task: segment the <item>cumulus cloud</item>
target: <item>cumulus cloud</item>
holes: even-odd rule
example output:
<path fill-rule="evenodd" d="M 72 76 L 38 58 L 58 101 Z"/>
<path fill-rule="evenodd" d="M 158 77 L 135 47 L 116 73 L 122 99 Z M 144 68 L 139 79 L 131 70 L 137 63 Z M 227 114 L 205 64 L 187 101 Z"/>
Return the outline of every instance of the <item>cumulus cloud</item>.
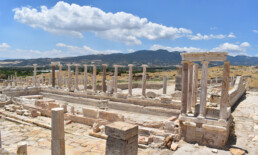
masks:
<path fill-rule="evenodd" d="M 3 49 L 10 48 L 10 44 L 9 46 L 7 43 L 4 43 L 0 44 L 0 49 Z"/>
<path fill-rule="evenodd" d="M 191 53 L 189 52 L 228 52 L 228 54 L 233 56 L 238 55 L 246 55 L 247 48 L 251 46 L 248 42 L 244 42 L 240 44 L 227 43 L 227 42 L 223 44 L 222 44 L 217 47 L 210 49 L 204 49 L 196 47 L 173 47 L 165 46 L 157 44 L 152 45 L 150 48 L 152 50 L 165 49 L 171 52 L 175 51 Z"/>
<path fill-rule="evenodd" d="M 85 45 L 83 47 L 79 47 L 70 45 L 67 45 L 63 43 L 57 43 L 55 48 L 51 50 L 42 51 L 38 50 L 17 49 L 11 48 L 5 48 L 5 49 L 0 47 L 0 58 L 5 59 L 21 59 L 40 58 L 48 58 L 67 57 L 76 56 L 94 54 L 106 54 L 115 53 L 119 53 L 122 51 L 116 50 L 101 50 L 103 51 L 93 49 Z"/>
<path fill-rule="evenodd" d="M 95 32 L 99 36 L 113 40 L 122 41 L 128 44 L 141 44 L 140 38 L 144 38 L 152 40 L 165 38 L 172 39 L 178 38 L 183 36 L 186 34 L 193 33 L 189 30 L 184 28 L 167 27 L 160 24 L 153 23 L 149 21 L 145 18 L 141 18 L 132 14 L 123 12 L 112 13 L 110 12 L 105 12 L 98 8 L 93 7 L 89 6 L 82 6 L 75 4 L 70 4 L 60 1 L 53 7 L 49 9 L 45 6 L 41 6 L 41 10 L 40 11 L 34 8 L 26 7 L 18 8 L 14 9 L 15 14 L 14 19 L 35 28 L 41 28 L 48 32 L 57 33 L 62 33 L 71 34 L 79 37 L 83 37 L 83 32 Z"/>
<path fill-rule="evenodd" d="M 234 56 L 237 55 L 246 55 L 247 48 L 251 46 L 248 42 L 244 42 L 240 44 L 234 44 L 226 42 L 227 43 L 222 44 L 217 47 L 214 48 L 210 51 L 219 52 L 229 52 L 229 54 Z"/>
<path fill-rule="evenodd" d="M 236 35 L 235 37 L 234 33 L 231 32 L 229 35 L 218 34 L 218 35 L 211 34 L 207 35 L 203 35 L 199 33 L 198 33 L 195 35 L 188 35 L 189 39 L 192 40 L 204 40 L 217 39 L 232 38 L 236 38 Z"/>
<path fill-rule="evenodd" d="M 253 30 L 254 33 L 258 33 L 258 30 Z"/>
<path fill-rule="evenodd" d="M 132 14 L 124 12 L 110 13 L 112 12 L 105 12 L 99 8 L 88 6 L 82 6 L 75 4 L 69 4 L 60 0 L 56 5 L 51 8 L 47 8 L 46 6 L 41 6 L 40 10 L 33 8 L 27 7 L 16 8 L 12 10 L 15 12 L 14 19 L 20 22 L 30 26 L 34 28 L 41 28 L 48 32 L 60 34 L 64 34 L 71 35 L 79 37 L 83 37 L 83 32 L 94 32 L 97 36 L 111 40 L 123 42 L 129 45 L 136 44 L 142 44 L 141 39 L 155 40 L 160 39 L 167 39 L 171 40 L 182 37 L 187 37 L 193 40 L 222 39 L 228 36 L 223 34 L 215 35 L 214 34 L 208 35 L 202 35 L 198 33 L 197 35 L 192 35 L 192 31 L 188 29 L 184 28 L 178 28 L 170 26 L 166 26 L 156 23 L 150 21 L 146 18 L 141 18 Z"/>
<path fill-rule="evenodd" d="M 163 49 L 167 50 L 171 52 L 175 51 L 184 52 L 202 52 L 207 51 L 207 50 L 199 48 L 193 47 L 173 47 L 165 46 L 157 44 L 155 44 L 151 46 L 150 49 L 153 50 Z"/>

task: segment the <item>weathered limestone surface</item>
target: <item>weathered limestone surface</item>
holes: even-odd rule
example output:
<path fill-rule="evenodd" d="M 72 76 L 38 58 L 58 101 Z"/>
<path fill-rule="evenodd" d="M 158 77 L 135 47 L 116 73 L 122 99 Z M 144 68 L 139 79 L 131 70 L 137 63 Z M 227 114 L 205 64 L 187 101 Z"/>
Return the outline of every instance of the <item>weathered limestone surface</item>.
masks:
<path fill-rule="evenodd" d="M 123 122 L 114 122 L 114 123 L 107 125 L 106 124 L 105 132 L 108 136 L 106 144 L 106 155 L 137 155 L 138 151 L 138 126 L 130 124 Z"/>
<path fill-rule="evenodd" d="M 69 91 L 71 91 L 71 65 L 69 64 L 67 64 L 68 69 L 68 73 L 67 86 Z"/>
<path fill-rule="evenodd" d="M 56 64 L 52 63 L 52 87 L 55 87 L 55 65 Z"/>
<path fill-rule="evenodd" d="M 229 86 L 230 66 L 229 62 L 224 62 L 223 78 L 222 85 L 221 97 L 220 104 L 220 119 L 222 119 L 226 120 L 228 117 L 227 107 L 229 107 L 229 93 L 228 95 Z"/>
<path fill-rule="evenodd" d="M 58 79 L 58 84 L 59 88 L 62 88 L 62 66 L 63 65 L 59 64 L 59 72 L 58 76 L 59 74 Z"/>
<path fill-rule="evenodd" d="M 193 77 L 192 92 L 192 107 L 195 107 L 197 101 L 198 87 L 198 69 L 199 65 L 198 64 L 194 64 L 193 67 Z"/>
<path fill-rule="evenodd" d="M 142 96 L 145 97 L 146 97 L 146 69 L 147 65 L 142 65 L 143 69 L 142 78 Z"/>
<path fill-rule="evenodd" d="M 93 65 L 93 73 L 92 77 L 93 75 L 92 82 L 92 87 L 94 92 L 96 92 L 97 89 L 96 88 L 97 79 L 96 78 L 96 67 L 97 66 Z"/>
<path fill-rule="evenodd" d="M 202 64 L 202 70 L 201 85 L 200 101 L 200 113 L 198 117 L 205 117 L 206 115 L 206 106 L 207 90 L 207 86 L 208 70 L 208 63 L 210 62 L 206 61 L 203 61 Z"/>
<path fill-rule="evenodd" d="M 65 155 L 65 148 L 64 131 L 64 112 L 63 108 L 55 108 L 53 109 L 52 110 L 52 130 L 51 134 L 52 138 L 51 143 L 51 154 L 54 155 Z"/>
<path fill-rule="evenodd" d="M 114 73 L 114 93 L 117 93 L 117 87 L 118 73 L 118 65 L 114 65 L 115 70 Z"/>
<path fill-rule="evenodd" d="M 193 76 L 193 64 L 194 63 L 190 62 L 188 64 L 188 88 L 187 92 L 188 90 L 187 95 L 187 112 L 192 113 L 191 106 L 192 108 L 192 92 Z"/>
<path fill-rule="evenodd" d="M 78 90 L 79 90 L 79 76 L 78 78 L 79 72 L 79 66 L 77 63 L 75 66 L 75 89 Z"/>
<path fill-rule="evenodd" d="M 182 90 L 181 103 L 182 101 L 181 110 L 181 114 L 184 115 L 186 114 L 187 110 L 187 98 L 188 94 L 186 93 L 188 93 L 187 88 L 188 90 L 188 63 L 186 62 L 182 62 Z"/>
<path fill-rule="evenodd" d="M 103 71 L 102 84 L 102 91 L 105 92 L 107 91 L 106 80 L 106 70 L 107 64 L 103 64 L 102 67 L 103 65 Z"/>
<path fill-rule="evenodd" d="M 129 74 L 128 87 L 128 95 L 131 96 L 132 96 L 132 85 L 133 71 L 132 73 L 133 69 L 133 65 L 131 64 L 127 65 L 129 66 Z"/>
<path fill-rule="evenodd" d="M 166 94 L 167 92 L 167 76 L 163 76 L 163 94 Z"/>
<path fill-rule="evenodd" d="M 35 88 L 37 85 L 37 64 L 33 64 L 34 70 L 34 74 L 33 81 Z"/>

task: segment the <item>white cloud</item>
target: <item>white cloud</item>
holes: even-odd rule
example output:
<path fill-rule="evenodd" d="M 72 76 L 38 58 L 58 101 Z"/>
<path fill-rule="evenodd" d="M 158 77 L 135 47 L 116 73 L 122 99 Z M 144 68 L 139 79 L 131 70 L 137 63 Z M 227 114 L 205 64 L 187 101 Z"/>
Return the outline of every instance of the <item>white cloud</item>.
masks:
<path fill-rule="evenodd" d="M 227 43 L 222 44 L 217 47 L 214 48 L 210 51 L 219 52 L 227 52 L 231 55 L 235 56 L 236 55 L 246 55 L 247 47 L 248 47 L 252 46 L 247 42 L 244 42 L 239 45 L 240 44 L 235 44 L 229 43 L 225 42 Z"/>
<path fill-rule="evenodd" d="M 258 30 L 253 30 L 254 33 L 258 33 Z"/>
<path fill-rule="evenodd" d="M 211 34 L 207 35 L 203 35 L 199 33 L 195 35 L 188 35 L 188 38 L 191 40 L 204 40 L 217 39 L 232 38 L 236 38 L 236 37 L 232 32 L 228 35 L 219 34 L 217 35 Z"/>
<path fill-rule="evenodd" d="M 9 46 L 7 43 L 4 43 L 0 44 L 0 49 L 3 49 L 10 48 L 10 44 Z"/>
<path fill-rule="evenodd" d="M 105 54 L 116 53 L 120 53 L 120 51 L 118 50 L 105 50 L 101 51 L 93 49 L 85 45 L 82 47 L 73 46 L 64 44 L 63 43 L 59 43 L 55 45 L 58 49 L 53 48 L 55 49 L 45 51 L 35 50 L 20 49 L 6 48 L 4 49 L 0 48 L 0 58 L 5 59 L 21 59 L 40 58 L 50 58 L 67 57 L 84 55 L 95 54 Z"/>
<path fill-rule="evenodd" d="M 59 1 L 55 6 L 49 9 L 45 6 L 41 6 L 41 10 L 40 11 L 36 9 L 28 7 L 17 8 L 13 10 L 15 11 L 14 19 L 35 28 L 41 28 L 48 32 L 55 33 L 60 33 L 71 34 L 79 37 L 83 36 L 82 32 L 95 32 L 97 35 L 108 39 L 125 42 L 127 44 L 141 44 L 140 38 L 143 38 L 152 40 L 166 38 L 171 39 L 175 39 L 183 36 L 186 34 L 193 33 L 189 30 L 184 28 L 167 27 L 160 24 L 153 23 L 149 21 L 145 18 L 141 18 L 137 16 L 128 13 L 122 12 L 113 13 L 109 12 L 105 12 L 100 9 L 94 7 L 88 6 L 82 6 L 75 4 L 69 4 L 62 1 Z"/>
<path fill-rule="evenodd" d="M 225 42 L 227 43 L 222 44 L 217 47 L 210 49 L 204 49 L 196 47 L 172 47 L 155 44 L 150 47 L 151 50 L 165 49 L 171 52 L 175 51 L 191 53 L 189 52 L 228 52 L 229 55 L 234 55 L 232 56 L 239 55 L 247 55 L 246 50 L 247 52 L 247 48 L 251 46 L 248 42 L 244 42 L 240 44 L 235 44 L 229 43 Z"/>
<path fill-rule="evenodd" d="M 207 50 L 199 48 L 193 47 L 173 47 L 165 46 L 157 44 L 155 44 L 151 46 L 150 49 L 153 50 L 163 49 L 167 50 L 171 52 L 175 51 L 184 52 L 202 52 L 207 51 Z"/>
<path fill-rule="evenodd" d="M 192 35 L 192 31 L 188 29 L 184 28 L 178 28 L 170 26 L 166 26 L 148 21 L 148 18 L 141 18 L 132 14 L 124 12 L 119 12 L 113 13 L 109 12 L 105 12 L 101 9 L 89 6 L 82 6 L 75 4 L 69 4 L 60 0 L 56 5 L 51 8 L 47 8 L 46 6 L 41 6 L 40 10 L 33 8 L 27 7 L 16 8 L 12 10 L 15 12 L 14 19 L 20 22 L 28 25 L 34 28 L 41 28 L 51 33 L 73 35 L 73 36 L 82 37 L 84 32 L 94 32 L 97 36 L 111 40 L 127 43 L 125 44 L 130 45 L 134 44 L 138 45 L 142 43 L 141 39 L 155 40 L 160 39 L 167 39 L 171 40 L 182 37 L 187 37 L 193 40 L 221 39 L 228 37 L 232 37 L 233 34 L 228 36 L 220 34 L 216 35 L 212 34 L 208 35 L 203 35 L 199 33 L 196 35 Z"/>
<path fill-rule="evenodd" d="M 131 53 L 135 51 L 134 49 L 127 49 L 128 52 Z"/>

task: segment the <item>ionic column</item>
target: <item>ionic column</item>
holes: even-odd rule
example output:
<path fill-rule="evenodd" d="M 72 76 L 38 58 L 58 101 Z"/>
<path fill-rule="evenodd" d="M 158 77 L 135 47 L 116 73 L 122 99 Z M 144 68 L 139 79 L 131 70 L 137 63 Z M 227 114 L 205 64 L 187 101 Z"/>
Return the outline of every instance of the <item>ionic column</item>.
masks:
<path fill-rule="evenodd" d="M 220 119 L 222 119 L 226 120 L 228 116 L 227 110 L 229 99 L 229 92 L 228 94 L 229 86 L 230 70 L 230 63 L 227 61 L 225 61 L 224 64 L 223 76 L 222 85 L 221 95 L 220 106 Z"/>
<path fill-rule="evenodd" d="M 129 65 L 129 74 L 128 87 L 128 96 L 132 96 L 132 84 L 133 72 L 132 74 L 133 68 L 133 64 L 129 64 L 128 67 Z"/>
<path fill-rule="evenodd" d="M 87 66 L 85 63 L 84 68 L 84 90 L 87 91 L 87 87 L 88 75 L 87 70 Z"/>
<path fill-rule="evenodd" d="M 62 88 L 62 66 L 63 65 L 59 64 L 59 71 L 58 82 L 59 88 Z"/>
<path fill-rule="evenodd" d="M 145 97 L 146 97 L 146 69 L 147 65 L 142 65 L 143 69 L 142 78 L 142 96 Z"/>
<path fill-rule="evenodd" d="M 51 155 L 65 155 L 65 143 L 64 134 L 65 136 L 64 129 L 64 109 L 62 108 L 54 108 L 50 111 L 52 111 L 52 116 L 51 114 L 52 120 L 51 119 L 52 123 L 51 124 L 52 128 L 51 137 L 52 137 L 51 142 Z"/>
<path fill-rule="evenodd" d="M 114 75 L 114 93 L 117 93 L 117 87 L 118 73 L 118 65 L 114 65 L 115 70 Z"/>
<path fill-rule="evenodd" d="M 207 91 L 207 87 L 208 71 L 208 63 L 210 62 L 206 61 L 202 61 L 202 70 L 201 83 L 201 87 L 200 102 L 200 113 L 198 117 L 205 118 L 206 116 L 206 105 Z"/>
<path fill-rule="evenodd" d="M 53 63 L 51 63 L 52 67 L 52 87 L 55 87 L 55 64 Z"/>
<path fill-rule="evenodd" d="M 107 64 L 103 64 L 102 67 L 103 65 L 103 71 L 102 84 L 102 90 L 105 94 L 107 89 L 106 82 L 106 70 Z"/>
<path fill-rule="evenodd" d="M 78 90 L 79 90 L 79 85 L 78 87 L 79 82 L 78 73 L 79 75 L 79 70 L 78 69 L 79 65 L 77 63 L 75 66 L 75 89 Z"/>
<path fill-rule="evenodd" d="M 190 62 L 188 64 L 188 91 L 187 95 L 188 93 L 187 100 L 187 112 L 192 113 L 191 106 L 192 108 L 192 92 L 193 76 L 193 64 L 194 63 Z"/>
<path fill-rule="evenodd" d="M 163 76 L 163 94 L 166 94 L 167 92 L 167 76 Z"/>
<path fill-rule="evenodd" d="M 188 90 L 188 63 L 187 61 L 183 61 L 182 64 L 182 88 L 181 103 L 182 101 L 181 105 L 182 103 L 181 108 L 181 113 L 182 115 L 186 115 L 187 109 L 187 98 L 188 94 L 186 93 L 188 93 L 187 88 Z"/>
<path fill-rule="evenodd" d="M 33 83 L 36 88 L 37 82 L 37 64 L 33 64 L 34 70 L 34 72 Z"/>
<path fill-rule="evenodd" d="M 193 76 L 192 91 L 192 100 L 191 98 L 192 107 L 196 107 L 195 106 L 197 102 L 198 87 L 198 69 L 199 65 L 198 64 L 194 64 L 193 67 Z"/>
<path fill-rule="evenodd" d="M 93 79 L 92 83 L 93 87 L 92 87 L 94 92 L 96 92 L 96 85 L 97 81 L 96 76 L 96 67 L 97 66 L 93 65 Z"/>

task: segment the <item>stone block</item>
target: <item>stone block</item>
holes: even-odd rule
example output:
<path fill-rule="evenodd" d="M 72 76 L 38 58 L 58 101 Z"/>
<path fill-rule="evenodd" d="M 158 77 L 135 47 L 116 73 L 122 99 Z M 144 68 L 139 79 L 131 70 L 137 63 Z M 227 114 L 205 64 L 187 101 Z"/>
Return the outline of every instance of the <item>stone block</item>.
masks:
<path fill-rule="evenodd" d="M 98 111 L 96 110 L 83 108 L 82 110 L 83 112 L 83 116 L 87 117 L 96 118 L 97 118 L 98 114 Z"/>
<path fill-rule="evenodd" d="M 112 112 L 103 111 L 99 111 L 99 118 L 102 119 L 107 120 L 111 122 L 120 121 L 124 121 L 124 116 L 123 115 Z"/>
<path fill-rule="evenodd" d="M 113 123 L 112 123 L 108 125 L 106 125 L 105 130 L 105 134 L 111 137 L 113 137 L 117 139 L 127 140 L 136 135 L 138 135 L 138 126 L 130 124 L 123 122 L 115 122 Z"/>
<path fill-rule="evenodd" d="M 157 97 L 156 93 L 155 93 L 151 91 L 150 91 L 146 93 L 146 97 L 149 98 L 153 98 Z"/>
<path fill-rule="evenodd" d="M 55 103 L 49 102 L 48 105 L 48 109 L 51 110 L 53 108 L 58 108 L 59 106 L 59 105 Z"/>
<path fill-rule="evenodd" d="M 17 154 L 20 155 L 27 155 L 27 143 L 26 142 L 22 142 L 18 144 L 17 149 Z"/>
<path fill-rule="evenodd" d="M 31 113 L 32 118 L 33 117 L 37 117 L 41 115 L 41 113 L 40 112 L 36 110 L 32 110 Z"/>
<path fill-rule="evenodd" d="M 24 113 L 24 111 L 20 110 L 16 110 L 16 113 L 19 115 L 23 115 Z"/>

